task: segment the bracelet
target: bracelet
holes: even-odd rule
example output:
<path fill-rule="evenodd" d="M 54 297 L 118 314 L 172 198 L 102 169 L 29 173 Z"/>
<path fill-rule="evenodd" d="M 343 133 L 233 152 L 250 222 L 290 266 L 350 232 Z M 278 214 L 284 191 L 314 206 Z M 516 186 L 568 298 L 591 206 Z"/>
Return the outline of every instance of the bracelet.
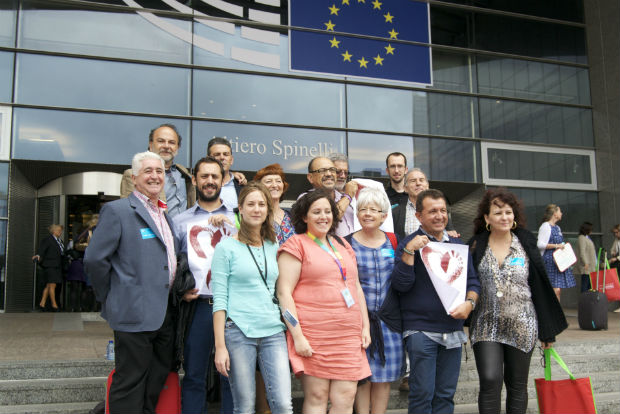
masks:
<path fill-rule="evenodd" d="M 404 253 L 408 254 L 412 256 L 414 256 L 414 252 L 407 249 L 408 248 L 403 248 Z"/>
<path fill-rule="evenodd" d="M 352 201 L 352 197 L 349 195 L 345 193 L 342 193 L 342 196 L 347 198 L 351 204 Z"/>

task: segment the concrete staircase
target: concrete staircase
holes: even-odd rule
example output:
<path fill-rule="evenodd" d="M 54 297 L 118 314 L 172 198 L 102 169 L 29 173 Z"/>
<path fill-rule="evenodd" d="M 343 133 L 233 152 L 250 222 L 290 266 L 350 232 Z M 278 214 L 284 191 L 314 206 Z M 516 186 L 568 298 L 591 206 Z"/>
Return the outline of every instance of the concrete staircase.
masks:
<path fill-rule="evenodd" d="M 93 360 L 17 362 L 0 362 L 0 414 L 85 414 L 104 398 L 106 378 L 114 364 L 102 359 Z M 556 349 L 576 377 L 590 376 L 599 414 L 620 412 L 620 339 L 606 339 L 566 343 L 558 343 Z M 477 413 L 478 379 L 472 350 L 468 347 L 468 361 L 463 357 L 460 379 L 455 398 L 457 404 L 456 413 L 461 414 Z M 529 394 L 530 398 L 528 413 L 537 413 L 538 409 L 534 387 L 534 378 L 544 377 L 540 354 L 535 350 L 530 369 Z M 397 384 L 393 384 L 389 407 L 390 413 L 405 413 L 407 405 L 407 393 L 398 391 Z M 303 395 L 299 381 L 293 380 L 293 392 L 295 412 L 300 413 Z M 553 365 L 553 379 L 568 378 L 559 366 Z"/>

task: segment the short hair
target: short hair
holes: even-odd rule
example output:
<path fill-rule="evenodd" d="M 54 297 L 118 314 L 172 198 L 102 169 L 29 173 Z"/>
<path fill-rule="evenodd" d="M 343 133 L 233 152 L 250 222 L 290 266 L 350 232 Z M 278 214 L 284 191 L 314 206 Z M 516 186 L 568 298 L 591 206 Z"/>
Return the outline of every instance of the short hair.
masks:
<path fill-rule="evenodd" d="M 414 172 L 418 172 L 424 175 L 425 178 L 428 182 L 428 177 L 425 172 L 421 169 L 417 167 L 416 167 L 409 169 L 406 175 L 405 173 L 405 183 L 408 179 L 408 176 Z"/>
<path fill-rule="evenodd" d="M 498 187 L 486 191 L 478 206 L 477 214 L 474 220 L 474 235 L 484 231 L 486 227 L 486 222 L 483 215 L 489 215 L 491 206 L 492 204 L 499 206 L 495 201 L 498 200 L 503 204 L 507 204 L 512 208 L 515 222 L 517 223 L 517 227 L 524 228 L 526 227 L 526 217 L 524 213 L 522 202 L 517 198 L 515 194 L 502 187 Z"/>
<path fill-rule="evenodd" d="M 357 197 L 357 212 L 359 212 L 360 208 L 366 207 L 369 205 L 373 204 L 379 207 L 383 213 L 387 214 L 390 209 L 390 204 L 388 199 L 385 193 L 381 190 L 375 188 L 365 187 L 359 193 Z"/>
<path fill-rule="evenodd" d="M 275 163 L 266 166 L 259 170 L 254 176 L 253 181 L 260 182 L 262 178 L 268 175 L 278 175 L 281 177 L 283 185 L 283 194 L 288 189 L 289 185 L 285 178 L 284 172 L 282 168 L 279 163 Z"/>
<path fill-rule="evenodd" d="M 548 204 L 545 209 L 545 212 L 542 221 L 542 223 L 549 221 L 555 213 L 558 210 L 559 206 L 555 204 Z"/>
<path fill-rule="evenodd" d="M 220 170 L 220 171 L 222 178 L 225 176 L 225 171 L 223 166 L 220 161 L 210 156 L 206 156 L 198 160 L 195 166 L 193 171 L 195 176 L 197 174 L 199 169 L 202 164 L 217 164 Z"/>
<path fill-rule="evenodd" d="M 611 231 L 614 232 L 612 231 L 616 230 L 620 231 L 620 224 L 616 224 L 612 229 Z"/>
<path fill-rule="evenodd" d="M 60 224 L 54 224 L 56 223 L 49 225 L 48 228 L 49 233 L 53 233 L 57 228 L 64 229 L 64 226 Z"/>
<path fill-rule="evenodd" d="M 333 218 L 331 227 L 328 231 L 328 234 L 333 235 L 338 225 L 338 209 L 334 200 L 332 199 L 330 191 L 323 189 L 317 189 L 308 192 L 298 199 L 292 207 L 291 213 L 292 221 L 296 234 L 303 234 L 307 232 L 307 223 L 303 220 L 306 217 L 311 206 L 316 201 L 324 198 L 328 200 L 331 208 Z"/>
<path fill-rule="evenodd" d="M 242 188 L 239 194 L 238 204 L 241 208 L 245 200 L 250 193 L 255 192 L 260 192 L 264 197 L 267 207 L 267 216 L 265 220 L 261 225 L 260 231 L 261 241 L 268 240 L 274 243 L 276 242 L 276 237 L 272 222 L 273 222 L 273 202 L 268 189 L 261 182 L 250 182 Z M 239 241 L 247 244 L 256 241 L 251 238 L 250 228 L 248 229 L 241 215 L 239 215 L 240 221 L 238 236 Z"/>
<path fill-rule="evenodd" d="M 444 194 L 440 190 L 434 189 L 428 189 L 423 191 L 417 196 L 416 203 L 416 212 L 423 212 L 423 202 L 425 198 L 430 198 L 434 200 L 443 199 L 447 205 L 447 200 Z"/>
<path fill-rule="evenodd" d="M 592 232 L 593 228 L 593 224 L 591 222 L 587 222 L 587 221 L 582 223 L 579 229 L 579 234 L 582 235 L 586 236 L 588 235 Z"/>
<path fill-rule="evenodd" d="M 393 152 L 389 154 L 388 155 L 386 158 L 386 167 L 388 167 L 389 158 L 392 156 L 401 156 L 404 158 L 405 166 L 407 166 L 407 159 L 405 155 L 403 153 L 399 152 Z"/>
<path fill-rule="evenodd" d="M 221 137 L 214 137 L 208 142 L 207 151 L 207 155 L 210 155 L 210 148 L 215 145 L 224 145 L 228 147 L 231 151 L 232 153 L 232 149 L 230 141 L 225 138 Z"/>
<path fill-rule="evenodd" d="M 149 159 L 153 159 L 158 160 L 162 163 L 162 168 L 166 169 L 165 168 L 164 160 L 156 153 L 147 151 L 135 154 L 132 160 L 132 175 L 137 176 L 144 160 Z"/>
<path fill-rule="evenodd" d="M 332 162 L 341 161 L 346 162 L 348 166 L 349 161 L 347 155 L 346 155 L 342 153 L 332 153 L 329 157 L 329 158 Z"/>
<path fill-rule="evenodd" d="M 149 142 L 152 142 L 154 138 L 154 134 L 156 130 L 160 128 L 165 127 L 169 128 L 173 130 L 177 136 L 178 140 L 178 145 L 180 148 L 181 144 L 182 138 L 175 125 L 168 123 L 164 123 L 151 130 L 149 134 Z"/>
<path fill-rule="evenodd" d="M 318 156 L 311 159 L 308 164 L 308 173 L 312 173 L 313 169 L 312 168 L 314 162 L 319 159 L 326 159 L 332 162 L 333 163 L 328 157 L 324 156 Z"/>

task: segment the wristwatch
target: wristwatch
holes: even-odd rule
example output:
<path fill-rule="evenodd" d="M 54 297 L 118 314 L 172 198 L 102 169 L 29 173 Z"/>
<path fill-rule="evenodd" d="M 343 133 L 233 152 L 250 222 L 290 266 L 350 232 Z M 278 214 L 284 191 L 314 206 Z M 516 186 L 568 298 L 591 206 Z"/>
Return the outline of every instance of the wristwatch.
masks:
<path fill-rule="evenodd" d="M 474 310 L 476 306 L 476 302 L 475 300 L 471 298 L 467 298 L 466 300 L 470 302 L 472 306 L 472 311 Z"/>

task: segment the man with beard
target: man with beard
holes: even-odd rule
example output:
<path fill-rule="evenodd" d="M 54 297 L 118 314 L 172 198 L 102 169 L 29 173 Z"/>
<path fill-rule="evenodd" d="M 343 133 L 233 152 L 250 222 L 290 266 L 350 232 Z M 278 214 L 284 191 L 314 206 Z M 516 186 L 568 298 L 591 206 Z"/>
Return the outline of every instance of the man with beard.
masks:
<path fill-rule="evenodd" d="M 196 287 L 193 291 L 186 293 L 183 299 L 188 302 L 194 301 L 193 312 L 185 341 L 183 366 L 185 373 L 182 385 L 182 413 L 187 414 L 207 412 L 205 405 L 206 395 L 206 379 L 209 368 L 209 359 L 214 343 L 213 320 L 212 315 L 213 301 L 210 283 L 210 270 L 212 256 L 216 243 L 235 232 L 233 208 L 223 203 L 220 197 L 223 178 L 225 171 L 221 163 L 213 157 L 205 157 L 198 161 L 194 169 L 193 183 L 197 189 L 198 200 L 195 205 L 174 218 L 174 224 L 181 252 L 187 253 L 190 269 L 196 281 Z M 228 384 L 222 384 L 222 407 L 232 408 L 232 399 Z"/>
<path fill-rule="evenodd" d="M 174 217 L 194 205 L 196 198 L 196 193 L 195 188 L 192 184 L 192 176 L 186 168 L 178 164 L 172 164 L 175 157 L 181 144 L 181 137 L 174 125 L 170 124 L 163 124 L 158 127 L 150 131 L 148 150 L 157 154 L 164 160 L 165 166 L 165 178 L 164 185 L 160 194 L 159 198 L 166 203 L 169 217 Z M 121 183 L 121 198 L 127 197 L 134 189 L 131 177 L 133 175 L 130 169 L 124 171 Z"/>
<path fill-rule="evenodd" d="M 408 171 L 407 162 L 405 155 L 399 152 L 393 152 L 388 155 L 386 159 L 386 171 L 390 178 L 390 182 L 386 189 L 386 193 L 393 208 L 399 205 L 407 203 L 408 195 L 405 188 L 405 177 Z"/>
<path fill-rule="evenodd" d="M 344 154 L 339 153 L 335 153 L 330 155 L 330 159 L 334 164 L 336 168 L 336 183 L 335 188 L 342 193 L 349 177 L 349 170 L 348 157 Z"/>

